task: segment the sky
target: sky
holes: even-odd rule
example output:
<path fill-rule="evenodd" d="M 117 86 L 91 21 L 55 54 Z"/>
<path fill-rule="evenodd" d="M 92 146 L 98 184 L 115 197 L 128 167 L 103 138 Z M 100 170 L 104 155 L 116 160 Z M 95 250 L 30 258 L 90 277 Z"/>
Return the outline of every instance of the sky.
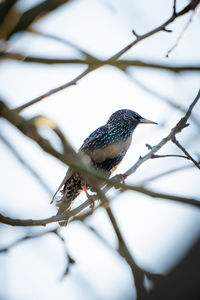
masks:
<path fill-rule="evenodd" d="M 135 78 L 149 88 L 183 106 L 188 107 L 195 97 L 199 88 L 199 75 L 194 73 L 173 74 L 166 71 L 159 71 L 136 68 L 129 68 L 128 75 L 117 69 L 106 66 L 86 76 L 76 85 L 60 92 L 23 111 L 22 115 L 27 118 L 42 114 L 55 121 L 77 151 L 84 139 L 96 128 L 106 123 L 110 115 L 118 109 L 126 108 L 134 110 L 144 117 L 159 123 L 158 126 L 142 125 L 136 129 L 131 146 L 125 158 L 117 170 L 117 174 L 124 172 L 137 161 L 140 155 L 147 153 L 146 143 L 154 145 L 167 135 L 183 114 L 179 110 L 175 110 L 164 101 L 144 90 L 136 83 Z M 66 299 L 67 294 L 71 300 L 88 299 L 121 299 L 122 295 L 132 296 L 135 292 L 132 285 L 131 271 L 118 254 L 103 243 L 83 225 L 77 221 L 59 230 L 65 239 L 67 249 L 77 263 L 71 267 L 70 274 L 60 281 L 66 265 L 66 261 L 63 246 L 59 239 L 52 234 L 19 244 L 7 253 L 0 255 L 0 299 L 6 300 L 41 299 Z M 71 2 L 35 24 L 34 28 L 44 33 L 54 34 L 78 45 L 96 57 L 103 59 L 110 57 L 133 40 L 132 28 L 141 35 L 159 25 L 169 17 L 172 11 L 173 1 L 143 0 L 139 1 L 83 0 Z M 155 199 L 128 191 L 120 196 L 116 190 L 108 194 L 113 198 L 112 207 L 128 246 L 138 265 L 152 272 L 161 273 L 166 272 L 184 253 L 199 234 L 200 217 L 198 209 L 165 200 Z M 45 218 L 56 213 L 55 205 L 50 205 L 51 194 L 47 193 L 36 180 L 16 159 L 0 139 L 1 183 L 0 211 L 6 215 L 19 218 Z M 0 63 L 0 94 L 10 107 L 14 108 L 38 96 L 51 89 L 69 81 L 82 72 L 86 66 L 29 64 L 6 60 Z M 200 17 L 199 11 L 186 32 L 180 44 L 167 60 L 166 53 L 174 44 L 190 16 L 186 15 L 167 27 L 172 33 L 161 32 L 142 42 L 125 54 L 123 58 L 170 64 L 196 64 L 200 59 L 200 42 L 198 33 Z M 64 176 L 67 169 L 65 165 L 44 153 L 31 141 L 25 138 L 4 120 L 0 120 L 0 132 L 5 136 L 28 163 L 36 169 L 54 193 Z M 29 34 L 15 36 L 10 44 L 10 50 L 22 52 L 28 55 L 63 58 L 68 57 L 80 57 L 77 51 L 49 39 Z M 147 186 L 161 192 L 199 198 L 199 170 L 191 168 L 159 179 Z M 127 183 L 136 184 L 151 176 L 172 168 L 190 164 L 187 160 L 173 158 L 150 160 L 141 166 L 138 171 L 127 179 Z M 117 242 L 110 224 L 102 207 L 87 219 L 87 223 L 95 228 L 112 247 L 116 247 Z M 190 126 L 177 137 L 196 159 L 199 154 L 199 129 L 192 121 Z M 27 233 L 39 233 L 44 228 L 17 228 L 0 225 L 1 248 Z M 174 144 L 170 143 L 160 150 L 159 154 L 181 154 Z M 43 128 L 41 134 L 50 139 L 57 149 L 61 151 L 61 146 L 56 136 Z M 36 2 L 25 0 L 18 4 L 20 9 L 29 8 Z M 199 119 L 200 103 L 194 109 L 195 116 Z M 188 1 L 177 1 L 180 10 Z M 82 195 L 76 202 L 76 206 L 85 199 Z M 51 224 L 47 229 L 54 228 Z"/>

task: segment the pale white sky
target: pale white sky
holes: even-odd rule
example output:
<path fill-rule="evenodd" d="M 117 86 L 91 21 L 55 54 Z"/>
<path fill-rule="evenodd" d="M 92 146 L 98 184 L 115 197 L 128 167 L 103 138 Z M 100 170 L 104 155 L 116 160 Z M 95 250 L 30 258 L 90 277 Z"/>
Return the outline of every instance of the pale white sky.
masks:
<path fill-rule="evenodd" d="M 64 299 L 68 296 L 69 300 L 90 299 L 120 299 L 124 293 L 133 293 L 131 274 L 128 267 L 119 256 L 105 246 L 81 224 L 74 223 L 61 230 L 66 240 L 66 245 L 77 264 L 72 266 L 70 275 L 60 282 L 59 279 L 65 268 L 65 259 L 61 242 L 53 235 L 27 242 L 15 247 L 8 253 L 0 255 L 1 270 L 0 275 L 0 294 L 5 300 L 44 299 Z M 56 94 L 25 110 L 22 116 L 29 117 L 41 114 L 53 119 L 63 131 L 77 150 L 85 138 L 97 127 L 104 124 L 113 112 L 122 108 L 128 108 L 136 111 L 143 116 L 159 123 L 159 126 L 141 126 L 134 132 L 133 143 L 126 157 L 116 172 L 125 172 L 139 157 L 147 152 L 146 143 L 154 145 L 166 136 L 182 115 L 171 108 L 165 103 L 141 89 L 130 77 L 115 68 L 105 67 L 92 73 L 80 81 L 77 85 Z M 59 36 L 75 43 L 97 57 L 106 58 L 114 54 L 133 40 L 132 27 L 139 33 L 143 33 L 157 26 L 170 16 L 173 1 L 144 0 L 140 1 L 121 0 L 113 1 L 100 1 L 84 0 L 74 2 L 61 8 L 35 25 L 38 30 Z M 193 208 L 168 201 L 154 199 L 134 193 L 128 192 L 114 199 L 112 206 L 131 252 L 139 265 L 151 271 L 165 272 L 199 233 L 200 218 L 199 211 Z M 50 197 L 30 174 L 16 160 L 1 141 L 1 187 L 0 210 L 7 215 L 20 218 L 44 218 L 56 213 L 55 207 L 49 205 Z M 5 61 L 0 64 L 0 94 L 13 108 L 36 97 L 49 90 L 72 79 L 83 70 L 84 66 L 57 65 L 51 66 Z M 178 19 L 175 23 L 169 26 L 173 33 L 162 32 L 148 39 L 129 51 L 124 57 L 164 63 L 194 64 L 200 60 L 199 11 L 180 44 L 168 60 L 164 56 L 173 45 L 190 15 Z M 169 72 L 148 70 L 136 68 L 129 70 L 130 75 L 138 79 L 150 88 L 187 107 L 196 96 L 199 86 L 199 75 L 192 73 L 173 74 Z M 0 124 L 2 132 L 20 153 L 40 174 L 55 192 L 66 171 L 66 166 L 41 151 L 37 145 L 26 139 L 2 119 Z M 78 57 L 77 52 L 58 43 L 43 38 L 25 34 L 22 38 L 14 39 L 10 50 L 21 51 L 29 55 L 55 57 Z M 158 191 L 199 198 L 199 171 L 193 168 L 156 181 L 149 186 Z M 190 163 L 181 159 L 169 158 L 148 161 L 126 181 L 133 184 L 162 171 Z M 103 210 L 100 209 L 86 221 L 97 229 L 114 248 L 116 243 L 112 228 Z M 178 138 L 189 150 L 196 158 L 199 150 L 199 137 L 197 128 L 191 121 L 191 125 Z M 32 229 L 12 228 L 1 224 L 1 246 L 8 244 Z M 175 146 L 170 143 L 159 152 L 163 154 L 179 153 Z M 60 150 L 60 144 L 56 137 L 43 129 L 43 134 L 51 139 Z M 36 2 L 25 0 L 19 6 L 28 8 Z M 197 119 L 200 109 L 200 103 L 194 109 Z M 188 1 L 178 1 L 179 7 L 183 7 Z M 81 197 L 76 201 L 77 205 L 85 197 Z M 43 229 L 33 229 L 36 233 Z M 118 192 L 112 191 L 112 196 Z"/>

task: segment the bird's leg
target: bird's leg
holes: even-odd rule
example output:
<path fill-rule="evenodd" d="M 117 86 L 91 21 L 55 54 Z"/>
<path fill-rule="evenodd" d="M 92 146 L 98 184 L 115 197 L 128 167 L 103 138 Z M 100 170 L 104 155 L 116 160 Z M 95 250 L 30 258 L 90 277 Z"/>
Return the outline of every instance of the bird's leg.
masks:
<path fill-rule="evenodd" d="M 96 200 L 94 195 L 91 195 L 89 194 L 85 185 L 81 185 L 82 190 L 84 191 L 89 201 L 91 202 L 90 206 L 93 210 L 95 205 L 95 200 Z"/>
<path fill-rule="evenodd" d="M 125 181 L 125 180 L 128 176 L 124 174 L 118 174 L 114 176 L 113 179 L 117 180 L 119 183 L 123 183 L 124 185 Z"/>

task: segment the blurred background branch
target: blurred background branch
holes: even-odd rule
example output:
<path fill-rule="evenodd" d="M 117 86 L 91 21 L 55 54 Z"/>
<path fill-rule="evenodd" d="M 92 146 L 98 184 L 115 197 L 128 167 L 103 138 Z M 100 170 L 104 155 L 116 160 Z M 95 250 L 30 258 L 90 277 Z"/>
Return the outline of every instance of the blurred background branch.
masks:
<path fill-rule="evenodd" d="M 19 60 L 20 61 L 30 63 L 53 64 L 79 64 L 88 65 L 93 68 L 102 67 L 100 66 L 106 65 L 110 65 L 118 68 L 125 72 L 128 67 L 137 67 L 155 69 L 169 71 L 176 73 L 185 72 L 199 72 L 200 70 L 200 65 L 179 65 L 181 66 L 175 65 L 165 65 L 148 62 L 146 62 L 135 60 L 117 60 L 119 61 L 108 60 L 104 61 L 98 60 L 94 58 L 90 58 L 82 60 L 80 59 L 60 59 L 52 58 L 36 57 L 32 57 L 24 55 L 17 53 L 12 53 L 6 52 L 8 53 L 3 53 L 1 54 L 3 59 Z"/>
<path fill-rule="evenodd" d="M 22 165 L 25 168 L 29 171 L 31 175 L 35 178 L 48 194 L 50 196 L 52 196 L 53 192 L 49 186 L 47 184 L 36 170 L 26 161 L 23 157 L 14 147 L 7 138 L 0 133 L 0 139 L 8 148 L 16 158 Z"/>
<path fill-rule="evenodd" d="M 70 1 L 71 0 L 48 0 L 41 2 L 40 3 L 25 11 L 21 11 L 13 9 L 12 13 L 10 11 L 13 6 L 17 1 L 7 0 L 2 3 L 2 4 L 0 8 L 1 10 L 1 23 L 3 23 L 0 32 L 0 37 L 5 40 L 9 39 L 15 34 L 22 31 L 26 31 L 30 25 L 44 17 L 56 9 Z"/>
<path fill-rule="evenodd" d="M 103 193 L 96 185 L 97 192 L 97 196 L 96 200 L 102 200 L 102 205 L 110 201 L 104 196 L 110 189 L 113 186 L 122 188 L 122 191 L 129 190 L 136 191 L 154 198 L 166 199 L 188 204 L 193 205 L 196 207 L 200 207 L 200 201 L 192 198 L 179 197 L 179 196 L 161 193 L 146 189 L 146 188 L 134 186 L 130 186 L 118 183 L 114 178 L 110 180 L 97 172 L 88 169 L 84 165 L 79 157 L 69 144 L 60 130 L 57 125 L 47 118 L 41 117 L 34 118 L 31 123 L 20 116 L 16 112 L 11 110 L 2 102 L 0 102 L 0 116 L 5 118 L 14 125 L 26 135 L 35 141 L 46 152 L 61 160 L 63 162 L 74 168 L 85 176 L 89 175 L 91 180 L 91 175 L 97 177 L 91 181 L 95 185 L 96 184 L 95 180 L 100 179 L 109 185 L 103 189 Z M 199 165 L 178 142 L 175 138 L 176 134 L 182 131 L 186 127 L 188 126 L 187 122 L 192 112 L 192 110 L 200 98 L 200 89 L 197 95 L 189 107 L 187 112 L 170 132 L 167 137 L 163 138 L 156 146 L 150 147 L 150 151 L 143 157 L 140 157 L 138 161 L 124 174 L 127 177 L 134 173 L 142 163 L 146 162 L 149 159 L 155 158 L 155 153 L 163 147 L 170 140 L 174 141 L 182 150 L 193 163 L 199 168 Z M 23 220 L 13 219 L 0 215 L 0 222 L 14 226 L 43 226 L 50 223 L 68 219 L 75 216 L 90 206 L 90 201 L 88 200 L 77 208 L 66 213 L 41 220 Z M 64 155 L 58 152 L 51 146 L 50 142 L 42 138 L 37 131 L 37 127 L 40 127 L 45 125 L 55 130 L 61 139 L 64 146 L 65 151 Z M 109 210 L 109 217 L 111 218 L 112 211 Z M 78 165 L 74 162 L 78 159 Z M 71 155 L 67 155 L 69 150 Z M 107 212 L 108 214 L 108 207 Z"/>
<path fill-rule="evenodd" d="M 142 41 L 155 34 L 160 31 L 165 30 L 166 26 L 173 22 L 174 20 L 183 15 L 194 9 L 199 5 L 199 1 L 197 0 L 192 0 L 191 2 L 178 13 L 174 14 L 174 12 L 171 17 L 161 25 L 143 35 L 137 35 L 135 40 L 121 50 L 115 54 L 109 59 L 106 61 L 112 61 L 113 63 L 117 63 L 116 61 L 124 54 L 133 47 Z M 88 68 L 79 75 L 73 79 L 66 83 L 58 87 L 53 89 L 34 99 L 16 108 L 16 111 L 20 112 L 21 111 L 26 108 L 54 94 L 75 84 L 81 79 L 93 71 L 105 65 L 105 62 L 103 62 L 99 64 L 95 64 L 94 66 L 89 65 Z M 14 33 L 20 30 L 22 30 L 20 26 L 21 26 L 19 21 L 19 24 L 15 29 L 13 32 Z M 176 66 L 172 69 L 177 71 Z M 29 25 L 31 24 L 32 20 L 31 18 L 31 21 L 29 21 Z M 38 11 L 38 8 L 35 8 L 36 12 Z M 28 27 L 27 23 L 26 25 L 26 29 Z M 32 18 L 35 19 L 34 18 L 34 14 Z M 28 14 L 31 12 L 27 12 Z M 22 21 L 22 25 L 23 23 L 23 19 Z M 195 67 L 191 67 L 194 68 L 195 70 Z"/>
<path fill-rule="evenodd" d="M 198 107 L 192 112 L 200 97 L 200 91 L 189 107 L 189 102 L 199 87 L 199 77 L 200 66 L 193 56 L 193 50 L 198 47 L 198 35 L 192 33 L 198 14 L 199 1 L 193 0 L 187 2 L 171 1 L 168 18 L 166 11 L 158 18 L 161 7 L 152 3 L 150 14 L 147 4 L 135 4 L 134 11 L 130 11 L 131 27 L 134 21 L 132 35 L 123 40 L 124 25 L 128 19 L 127 15 L 121 24 L 121 28 L 117 27 L 119 15 L 127 4 L 123 2 L 120 10 L 116 11 L 117 3 L 105 2 L 85 2 L 57 0 L 48 0 L 37 3 L 24 1 L 8 0 L 0 2 L 0 57 L 2 80 L 0 91 L 3 99 L 12 99 L 12 102 L 0 101 L 0 140 L 5 150 L 1 156 L 2 173 L 1 182 L 2 189 L 0 222 L 2 239 L 0 248 L 1 256 L 6 262 L 8 250 L 11 258 L 20 250 L 20 257 L 10 262 L 8 270 L 3 268 L 0 273 L 7 282 L 1 286 L 13 286 L 3 298 L 0 286 L 0 299 L 26 299 L 32 296 L 36 299 L 40 299 L 33 287 L 38 280 L 43 283 L 43 288 L 48 299 L 53 298 L 65 299 L 66 293 L 72 300 L 86 299 L 98 299 L 142 299 L 199 299 L 199 277 L 196 268 L 199 254 L 198 241 L 195 235 L 198 228 L 197 220 L 200 204 L 198 189 L 199 163 L 198 143 L 199 123 Z M 93 123 L 99 126 L 95 119 L 99 120 L 114 110 L 122 107 L 134 109 L 134 105 L 136 110 L 156 116 L 161 126 L 154 132 L 150 131 L 149 136 L 140 136 L 149 146 L 148 151 L 144 156 L 145 146 L 137 151 L 137 135 L 134 151 L 139 158 L 134 164 L 132 155 L 127 160 L 127 171 L 122 173 L 124 177 L 129 177 L 126 184 L 119 182 L 115 176 L 110 179 L 88 167 L 77 153 L 74 139 L 79 144 L 79 133 L 86 130 L 90 131 Z M 44 206 L 40 199 L 46 198 L 35 184 L 30 188 L 27 183 L 31 181 L 26 175 L 20 182 L 20 167 L 16 172 L 12 156 L 8 158 L 7 148 L 30 174 L 48 195 L 48 201 L 59 177 L 59 161 L 64 169 L 68 165 L 86 177 L 96 192 L 92 199 L 99 204 L 92 210 L 90 198 L 84 200 L 69 212 L 56 216 L 48 204 Z M 88 78 L 73 90 L 69 92 L 67 101 L 59 94 L 53 104 L 43 101 L 21 117 L 20 113 L 26 108 L 77 83 L 84 77 Z M 25 226 L 41 226 L 69 219 L 71 223 L 64 229 L 49 225 L 50 229 L 36 228 L 32 231 L 25 232 Z M 109 19 L 118 19 L 111 36 L 106 35 L 111 23 L 104 23 L 108 6 L 110 11 Z M 61 242 L 64 259 L 59 270 L 59 252 L 57 240 Z M 64 10 L 69 13 L 64 16 L 65 21 L 60 23 L 59 31 L 54 30 Z M 97 4 L 97 14 L 101 19 L 100 27 L 96 26 L 94 8 Z M 35 253 L 37 260 L 35 264 L 31 257 L 26 264 L 26 253 Z M 22 281 L 23 265 L 29 265 L 30 271 Z M 18 72 L 13 81 L 12 73 L 16 66 L 24 69 L 24 73 Z M 127 83 L 123 84 L 127 74 L 134 89 L 132 102 L 132 91 Z M 168 51 L 168 57 L 173 50 L 172 60 L 168 63 L 162 58 Z M 21 105 L 16 101 L 28 98 L 34 99 Z M 78 269 L 87 280 L 81 285 Z M 18 295 L 13 293 L 21 288 L 16 279 L 21 280 L 23 288 Z M 107 184 L 101 191 L 96 183 L 101 181 Z M 163 43 L 175 39 L 172 49 Z M 61 282 L 54 289 L 52 284 L 60 279 L 64 282 L 64 288 Z M 182 55 L 190 44 L 194 46 L 192 51 Z M 175 136 L 185 128 L 189 130 L 183 130 L 180 143 Z M 167 272 L 163 265 L 170 265 L 170 257 L 172 268 Z M 156 154 L 164 145 L 166 151 L 162 154 Z M 175 240 L 175 246 L 168 247 L 173 236 Z M 15 285 L 5 276 L 11 273 Z M 144 101 L 143 90 L 148 94 L 148 101 Z M 104 246 L 113 251 L 110 258 Z M 36 207 L 36 214 L 32 213 L 32 201 Z M 51 157 L 55 159 L 56 167 L 52 168 Z M 16 89 L 20 76 L 23 84 Z M 53 216 L 44 220 L 40 214 Z M 106 9 L 102 14 L 98 8 L 102 6 Z M 41 70 L 46 70 L 44 77 L 40 77 Z M 89 76 L 93 71 L 101 68 L 102 70 Z M 34 275 L 34 265 L 37 266 L 37 276 Z M 58 275 L 49 279 L 49 274 L 56 274 L 56 270 Z M 12 266 L 20 273 L 15 276 Z M 186 15 L 187 20 L 182 22 L 181 17 Z M 118 44 L 114 45 L 116 31 Z M 117 252 L 117 260 L 111 263 L 111 262 Z M 104 80 L 102 84 L 99 77 L 103 74 Z M 175 150 L 170 148 L 173 144 L 168 141 L 175 143 Z M 92 38 L 88 33 L 93 27 Z M 29 282 L 33 285 L 26 292 Z M 63 47 L 61 55 L 57 47 Z M 134 56 L 128 51 L 134 48 Z M 108 226 L 107 221 L 111 224 L 111 234 Z M 40 45 L 47 42 L 46 49 Z M 51 267 L 55 262 L 55 268 L 53 273 Z M 177 237 L 180 230 L 183 238 Z M 171 111 L 166 108 L 165 103 L 169 105 Z M 43 269 L 45 280 L 41 279 Z M 164 75 L 168 80 L 159 79 Z M 88 130 L 83 126 L 88 122 Z M 35 39 L 37 46 L 31 44 Z M 189 117 L 192 122 L 188 128 Z M 162 161 L 154 158 L 164 157 Z M 2 192 L 6 187 L 8 194 Z M 20 268 L 15 266 L 19 260 Z M 145 9 L 149 12 L 145 18 Z M 10 177 L 6 183 L 6 174 Z M 123 272 L 123 263 L 127 268 Z M 114 290 L 112 291 L 112 279 L 114 284 Z M 180 118 L 180 114 L 185 113 L 184 117 Z M 76 126 L 80 127 L 77 135 Z M 46 260 L 47 265 L 40 265 Z M 42 248 L 44 253 L 37 252 Z M 182 46 L 177 48 L 181 40 Z M 154 263 L 152 252 L 156 258 Z M 120 257 L 122 265 L 118 265 Z M 103 268 L 103 276 L 99 281 Z M 38 160 L 34 157 L 35 150 Z M 189 214 L 192 218 L 187 221 Z M 89 272 L 93 267 L 94 273 Z M 130 283 L 124 282 L 129 278 Z M 99 98 L 103 90 L 104 94 Z M 153 230 L 152 224 L 156 224 Z"/>

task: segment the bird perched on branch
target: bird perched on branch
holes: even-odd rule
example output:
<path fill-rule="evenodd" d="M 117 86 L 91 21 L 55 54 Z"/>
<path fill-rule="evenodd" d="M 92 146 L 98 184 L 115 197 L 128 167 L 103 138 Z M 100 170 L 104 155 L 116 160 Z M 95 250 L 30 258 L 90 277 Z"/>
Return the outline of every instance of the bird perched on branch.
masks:
<path fill-rule="evenodd" d="M 88 138 L 85 139 L 78 153 L 86 154 L 89 159 L 91 167 L 104 172 L 107 177 L 109 177 L 123 159 L 131 143 L 133 132 L 137 125 L 142 123 L 149 124 L 158 124 L 154 122 L 144 118 L 134 111 L 126 109 L 121 109 L 112 114 L 106 124 L 100 127 L 90 134 Z M 59 190 L 63 187 L 62 192 L 62 198 L 56 202 L 58 209 L 58 215 L 70 209 L 74 201 L 81 191 L 85 191 L 88 197 L 87 189 L 90 187 L 83 183 L 84 181 L 82 177 L 75 171 L 69 168 L 61 184 L 53 197 L 52 201 Z M 65 226 L 68 222 L 63 221 L 59 224 Z"/>

